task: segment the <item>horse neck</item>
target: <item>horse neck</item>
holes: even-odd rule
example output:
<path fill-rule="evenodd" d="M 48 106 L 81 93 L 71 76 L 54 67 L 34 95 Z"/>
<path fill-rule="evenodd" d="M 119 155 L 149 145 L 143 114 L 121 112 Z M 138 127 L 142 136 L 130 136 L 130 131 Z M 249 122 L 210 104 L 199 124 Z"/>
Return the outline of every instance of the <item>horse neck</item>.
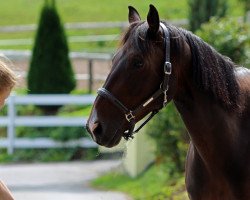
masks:
<path fill-rule="evenodd" d="M 214 163 L 222 163 L 222 158 L 229 157 L 226 155 L 230 154 L 234 134 L 236 127 L 233 122 L 234 116 L 233 114 L 229 113 L 207 94 L 203 93 L 195 86 L 191 76 L 189 77 L 185 77 L 181 88 L 178 92 L 173 100 L 187 128 L 192 142 L 200 156 L 207 165 Z"/>

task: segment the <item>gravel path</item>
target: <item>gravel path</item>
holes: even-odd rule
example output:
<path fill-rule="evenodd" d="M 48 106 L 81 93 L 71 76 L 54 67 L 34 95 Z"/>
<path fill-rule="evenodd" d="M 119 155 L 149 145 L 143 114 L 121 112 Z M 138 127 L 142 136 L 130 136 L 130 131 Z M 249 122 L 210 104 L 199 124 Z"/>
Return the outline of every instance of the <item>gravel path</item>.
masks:
<path fill-rule="evenodd" d="M 109 161 L 80 162 L 59 163 L 37 164 L 28 164 L 6 165 L 0 165 L 0 179 L 6 183 L 12 192 L 16 200 L 130 200 L 127 196 L 119 192 L 103 191 L 99 191 L 89 187 L 89 181 L 106 171 L 111 170 L 117 167 L 121 164 L 121 161 L 116 161 Z"/>

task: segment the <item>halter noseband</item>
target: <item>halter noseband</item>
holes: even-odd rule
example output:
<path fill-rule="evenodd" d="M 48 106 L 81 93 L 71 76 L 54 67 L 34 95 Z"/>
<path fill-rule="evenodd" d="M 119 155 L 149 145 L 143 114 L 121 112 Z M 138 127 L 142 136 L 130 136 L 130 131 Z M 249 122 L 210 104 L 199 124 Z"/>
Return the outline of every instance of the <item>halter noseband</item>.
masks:
<path fill-rule="evenodd" d="M 99 95 L 107 99 L 111 102 L 124 113 L 126 120 L 131 124 L 131 128 L 125 133 L 127 134 L 123 136 L 127 141 L 129 138 L 133 138 L 133 134 L 138 132 L 149 120 L 153 118 L 154 115 L 158 113 L 160 109 L 156 110 L 153 110 L 147 119 L 135 130 L 134 129 L 136 123 L 135 121 L 136 115 L 142 111 L 146 106 L 161 95 L 163 94 L 164 95 L 163 106 L 161 109 L 166 106 L 166 105 L 168 101 L 167 94 L 169 87 L 169 78 L 172 72 L 172 66 L 170 60 L 170 35 L 168 30 L 166 26 L 162 23 L 160 23 L 160 25 L 164 33 L 165 47 L 165 55 L 164 72 L 164 76 L 163 81 L 160 85 L 159 89 L 148 99 L 136 108 L 137 109 L 131 110 L 129 109 L 123 104 L 111 93 L 106 89 L 104 88 L 99 88 L 97 92 L 98 94 Z"/>

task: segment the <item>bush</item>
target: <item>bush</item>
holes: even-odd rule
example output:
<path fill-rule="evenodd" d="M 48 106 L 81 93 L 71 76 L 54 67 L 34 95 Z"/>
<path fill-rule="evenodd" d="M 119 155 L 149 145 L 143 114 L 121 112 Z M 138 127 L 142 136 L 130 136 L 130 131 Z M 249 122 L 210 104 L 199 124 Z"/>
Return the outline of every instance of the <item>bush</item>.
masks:
<path fill-rule="evenodd" d="M 174 103 L 170 103 L 170 104 L 156 115 L 154 119 L 150 122 L 146 132 L 156 141 L 157 150 L 156 148 L 157 163 L 158 162 L 167 164 L 166 168 L 170 174 L 174 174 L 175 172 L 179 173 L 184 171 L 184 163 L 186 155 L 187 148 L 188 146 L 187 141 L 187 137 L 184 125 L 182 121 L 173 104 Z"/>
<path fill-rule="evenodd" d="M 96 148 L 84 148 L 76 147 L 74 148 L 68 148 L 42 149 L 16 149 L 14 154 L 12 155 L 8 155 L 6 151 L 7 150 L 0 150 L 0 163 L 13 162 L 47 162 L 64 161 L 85 160 L 95 160 L 100 158 L 98 155 L 98 149 Z"/>
<path fill-rule="evenodd" d="M 247 24 L 241 23 L 235 19 L 230 18 L 226 18 L 220 19 L 213 18 L 207 23 L 202 25 L 200 30 L 195 33 L 204 40 L 211 45 L 218 51 L 222 54 L 227 56 L 231 58 L 234 62 L 245 65 L 250 67 L 250 53 L 249 55 L 250 49 L 250 28 Z"/>
<path fill-rule="evenodd" d="M 60 19 L 54 4 L 51 5 L 47 3 L 43 7 L 33 50 L 33 53 L 28 74 L 28 92 L 31 94 L 67 94 L 71 92 L 75 87 L 76 83 L 74 75 L 68 54 L 69 54 L 69 51 L 66 38 L 63 27 L 61 24 Z"/>

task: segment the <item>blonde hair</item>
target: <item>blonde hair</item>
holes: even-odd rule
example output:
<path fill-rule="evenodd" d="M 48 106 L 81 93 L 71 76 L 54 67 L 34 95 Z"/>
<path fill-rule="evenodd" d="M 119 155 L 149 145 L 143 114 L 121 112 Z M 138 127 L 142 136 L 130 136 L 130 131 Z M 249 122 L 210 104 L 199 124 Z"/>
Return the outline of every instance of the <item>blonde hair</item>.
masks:
<path fill-rule="evenodd" d="M 7 63 L 2 60 L 0 60 L 0 92 L 5 91 L 3 90 L 10 88 L 8 89 L 12 89 L 15 85 L 17 81 L 17 78 L 15 74 L 9 67 Z"/>

